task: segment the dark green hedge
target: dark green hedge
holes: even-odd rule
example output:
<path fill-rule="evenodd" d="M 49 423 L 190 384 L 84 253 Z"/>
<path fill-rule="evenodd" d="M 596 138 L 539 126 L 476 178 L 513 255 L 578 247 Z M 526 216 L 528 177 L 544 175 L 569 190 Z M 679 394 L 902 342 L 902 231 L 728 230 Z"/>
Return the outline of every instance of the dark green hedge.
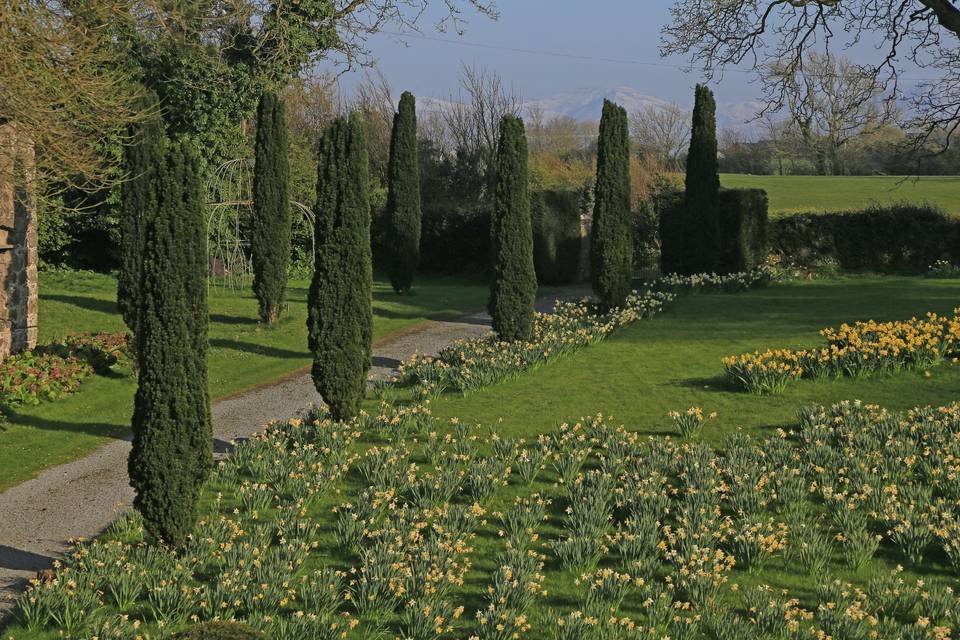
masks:
<path fill-rule="evenodd" d="M 546 284 L 567 284 L 575 282 L 581 277 L 580 265 L 582 240 L 581 236 L 580 207 L 580 192 L 573 190 L 543 190 L 532 193 L 532 207 L 535 266 L 539 282 Z"/>
<path fill-rule="evenodd" d="M 761 189 L 722 189 L 719 194 L 718 209 L 721 249 L 719 272 L 724 273 L 748 272 L 758 266 L 766 259 L 768 242 L 768 200 L 766 192 Z"/>
<path fill-rule="evenodd" d="M 843 270 L 900 273 L 918 273 L 926 271 L 932 263 L 939 259 L 946 259 L 955 263 L 960 261 L 960 220 L 954 219 L 933 206 L 900 204 L 852 212 L 802 214 L 774 219 L 770 225 L 770 249 L 804 266 L 812 266 L 824 260 L 835 260 Z"/>
<path fill-rule="evenodd" d="M 682 272 L 685 255 L 683 250 L 684 244 L 684 226 L 683 213 L 684 195 L 682 191 L 665 191 L 655 200 L 654 205 L 659 217 L 660 261 L 661 272 L 665 274 Z"/>

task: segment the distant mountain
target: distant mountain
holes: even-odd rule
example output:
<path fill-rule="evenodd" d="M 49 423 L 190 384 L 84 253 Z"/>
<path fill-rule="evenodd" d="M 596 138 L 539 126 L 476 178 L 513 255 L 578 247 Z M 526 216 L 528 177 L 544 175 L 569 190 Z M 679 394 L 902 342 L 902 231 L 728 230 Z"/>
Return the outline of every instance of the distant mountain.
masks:
<path fill-rule="evenodd" d="M 582 121 L 599 121 L 604 100 L 612 100 L 630 112 L 638 111 L 649 106 L 662 106 L 668 104 L 665 100 L 645 94 L 629 87 L 615 87 L 610 89 L 589 88 L 567 91 L 548 97 L 524 102 L 525 109 L 534 108 L 541 108 L 546 118 L 561 116 L 569 117 Z"/>
<path fill-rule="evenodd" d="M 649 106 L 666 106 L 670 101 L 646 94 L 630 87 L 621 86 L 607 89 L 599 88 L 586 88 L 566 91 L 542 98 L 525 101 L 520 114 L 525 116 L 531 108 L 541 109 L 545 118 L 560 117 L 570 117 L 579 121 L 599 121 L 602 111 L 602 106 L 605 99 L 611 100 L 624 107 L 628 113 L 639 111 Z M 759 109 L 761 104 L 753 101 L 719 103 L 717 117 L 719 126 L 724 127 L 747 128 L 751 126 L 748 122 Z M 440 110 L 451 103 L 449 99 L 426 97 L 418 97 L 418 110 L 424 113 Z M 692 104 L 680 102 L 687 109 L 692 108 Z"/>

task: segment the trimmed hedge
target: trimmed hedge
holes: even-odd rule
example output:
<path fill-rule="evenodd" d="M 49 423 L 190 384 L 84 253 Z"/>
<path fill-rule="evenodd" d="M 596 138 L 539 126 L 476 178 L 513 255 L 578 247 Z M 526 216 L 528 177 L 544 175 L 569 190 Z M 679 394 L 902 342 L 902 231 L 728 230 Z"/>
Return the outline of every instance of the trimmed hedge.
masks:
<path fill-rule="evenodd" d="M 766 259 L 768 242 L 768 202 L 767 193 L 761 189 L 722 189 L 719 194 L 718 209 L 720 232 L 721 252 L 719 269 L 721 273 L 733 273 L 748 272 L 760 265 Z"/>
<path fill-rule="evenodd" d="M 266 640 L 266 635 L 244 624 L 233 622 L 218 622 L 207 622 L 196 625 L 186 630 L 170 636 L 168 640 Z"/>
<path fill-rule="evenodd" d="M 534 246 L 534 261 L 538 279 L 541 283 L 554 285 L 574 283 L 581 277 L 581 248 L 583 240 L 581 236 L 581 194 L 575 190 L 542 190 L 531 194 Z"/>
<path fill-rule="evenodd" d="M 718 208 L 721 255 L 716 271 L 723 274 L 749 271 L 763 262 L 767 254 L 769 224 L 767 194 L 763 189 L 720 189 Z M 685 199 L 683 194 L 678 192 L 665 192 L 656 199 L 653 205 L 659 216 L 660 254 L 660 265 L 662 273 L 684 273 L 689 267 L 685 264 L 690 239 L 684 227 L 684 215 Z"/>
<path fill-rule="evenodd" d="M 802 266 L 813 266 L 825 260 L 835 260 L 843 270 L 900 273 L 924 273 L 937 259 L 945 259 L 955 263 L 960 261 L 960 220 L 951 217 L 933 206 L 900 204 L 851 212 L 801 214 L 774 219 L 770 225 L 770 250 L 783 254 Z"/>

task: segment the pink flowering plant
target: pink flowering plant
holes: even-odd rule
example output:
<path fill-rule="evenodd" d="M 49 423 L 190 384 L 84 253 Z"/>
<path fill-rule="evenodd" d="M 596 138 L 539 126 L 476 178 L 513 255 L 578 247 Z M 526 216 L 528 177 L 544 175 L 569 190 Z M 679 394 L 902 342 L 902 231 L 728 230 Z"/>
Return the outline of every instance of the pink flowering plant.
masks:
<path fill-rule="evenodd" d="M 55 400 L 76 391 L 82 380 L 93 373 L 93 368 L 87 363 L 75 357 L 65 357 L 51 353 L 40 353 L 29 352 L 8 357 L 0 366 L 0 401 L 7 406 L 35 405 L 44 400 Z"/>

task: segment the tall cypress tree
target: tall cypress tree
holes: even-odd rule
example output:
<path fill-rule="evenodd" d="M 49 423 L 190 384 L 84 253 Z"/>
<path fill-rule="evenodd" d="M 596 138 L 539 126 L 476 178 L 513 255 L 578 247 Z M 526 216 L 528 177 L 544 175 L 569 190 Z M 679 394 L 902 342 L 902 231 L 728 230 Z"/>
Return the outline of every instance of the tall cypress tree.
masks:
<path fill-rule="evenodd" d="M 213 465 L 212 434 L 207 387 L 206 360 L 207 342 L 206 253 L 198 158 L 187 143 L 168 143 L 157 173 L 157 208 L 152 214 L 141 218 L 143 245 L 137 318 L 137 345 L 140 368 L 133 417 L 133 444 L 128 463 L 130 482 L 136 492 L 134 506 L 142 513 L 149 539 L 176 547 L 183 545 L 195 524 L 201 487 Z"/>
<path fill-rule="evenodd" d="M 133 334 L 137 334 L 137 316 L 138 312 L 143 244 L 143 238 L 141 220 L 154 216 L 158 205 L 158 173 L 163 164 L 164 144 L 165 139 L 162 124 L 155 120 L 133 129 L 132 134 L 135 141 L 124 149 L 124 170 L 128 177 L 121 188 L 120 229 L 120 267 L 118 272 L 117 303 L 125 322 Z"/>
<path fill-rule="evenodd" d="M 537 281 L 534 267 L 532 227 L 528 186 L 528 156 L 524 125 L 520 118 L 508 115 L 501 119 L 496 164 L 496 177 L 491 225 L 494 260 L 494 275 L 488 307 L 494 330 L 502 340 L 526 340 L 532 332 Z"/>
<path fill-rule="evenodd" d="M 698 84 L 695 91 L 695 102 L 692 119 L 692 129 L 687 164 L 685 183 L 685 199 L 681 214 L 683 216 L 680 240 L 683 244 L 683 269 L 685 273 L 712 272 L 719 267 L 720 248 L 718 215 L 719 183 L 715 113 L 716 107 L 713 94 L 709 88 Z"/>
<path fill-rule="evenodd" d="M 284 104 L 274 93 L 265 92 L 261 97 L 257 112 L 257 126 L 255 148 L 255 167 L 253 179 L 253 210 L 250 242 L 254 276 L 253 289 L 259 303 L 259 314 L 262 321 L 270 324 L 277 321 L 284 298 L 292 235 L 288 187 L 289 175 L 287 149 L 287 130 L 284 113 Z"/>
<path fill-rule="evenodd" d="M 417 151 L 417 133 L 415 99 L 411 93 L 405 91 L 401 96 L 398 109 L 393 121 L 388 171 L 387 222 L 386 241 L 386 262 L 392 286 L 397 294 L 410 290 L 419 261 L 420 253 L 421 211 L 419 173 Z"/>
<path fill-rule="evenodd" d="M 623 306 L 630 291 L 633 263 L 633 244 L 630 205 L 629 134 L 626 111 L 615 103 L 605 100 L 599 130 L 596 183 L 590 247 L 592 288 L 604 310 Z"/>
<path fill-rule="evenodd" d="M 308 296 L 308 339 L 313 358 L 312 375 L 315 385 L 335 419 L 347 419 L 357 414 L 364 394 L 372 352 L 372 272 L 370 234 L 370 211 L 368 197 L 368 159 L 361 116 L 356 113 L 334 120 L 325 130 L 319 146 L 315 236 L 317 240 L 314 273 Z"/>

